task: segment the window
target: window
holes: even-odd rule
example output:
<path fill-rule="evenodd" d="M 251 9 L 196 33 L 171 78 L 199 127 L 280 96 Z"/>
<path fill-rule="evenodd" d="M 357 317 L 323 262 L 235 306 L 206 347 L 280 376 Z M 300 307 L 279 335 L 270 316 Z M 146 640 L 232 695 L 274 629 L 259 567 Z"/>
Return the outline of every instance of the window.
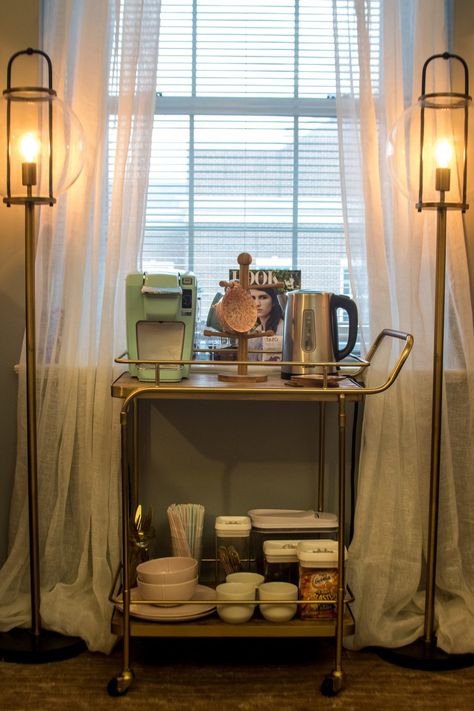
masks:
<path fill-rule="evenodd" d="M 227 278 L 229 269 L 235 268 L 237 255 L 244 250 L 252 254 L 255 266 L 282 266 L 302 270 L 302 287 L 339 292 L 346 258 L 339 179 L 338 138 L 335 101 L 336 85 L 332 0 L 243 0 L 242 4 L 219 0 L 162 0 L 156 110 L 143 251 L 138 268 L 148 272 L 170 267 L 195 271 L 201 291 L 202 315 L 206 315 L 221 279 Z M 351 3 L 342 0 L 335 3 L 338 20 L 338 42 L 343 44 L 347 58 L 357 51 L 357 31 Z M 371 58 L 375 92 L 378 80 L 377 64 L 380 22 L 379 0 L 366 3 L 373 49 Z M 348 66 L 341 66 L 343 90 L 358 84 Z"/>

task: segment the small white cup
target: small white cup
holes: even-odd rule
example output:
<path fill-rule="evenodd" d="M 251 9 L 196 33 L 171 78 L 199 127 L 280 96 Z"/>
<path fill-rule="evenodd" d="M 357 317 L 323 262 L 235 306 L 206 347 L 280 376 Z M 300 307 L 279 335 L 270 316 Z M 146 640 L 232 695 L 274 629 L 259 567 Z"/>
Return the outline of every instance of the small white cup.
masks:
<path fill-rule="evenodd" d="M 260 603 L 259 608 L 262 615 L 266 620 L 276 622 L 288 622 L 295 616 L 297 609 L 297 604 L 286 604 L 286 601 L 290 602 L 298 599 L 298 587 L 291 583 L 275 581 L 261 584 L 258 588 L 259 599 L 267 601 L 268 605 Z M 271 602 L 272 600 L 280 602 Z"/>
<path fill-rule="evenodd" d="M 256 573 L 244 571 L 239 572 L 231 573 L 226 576 L 226 582 L 237 582 L 254 585 L 256 587 L 263 583 L 265 579 L 263 575 Z"/>
<path fill-rule="evenodd" d="M 244 601 L 256 599 L 256 586 L 252 584 L 237 582 L 227 582 L 221 584 L 216 587 L 216 596 L 217 602 L 222 601 L 234 601 L 238 604 L 232 604 L 228 603 L 221 605 L 217 604 L 217 612 L 220 618 L 225 622 L 233 624 L 244 623 L 251 619 L 257 604 L 245 604 Z"/>

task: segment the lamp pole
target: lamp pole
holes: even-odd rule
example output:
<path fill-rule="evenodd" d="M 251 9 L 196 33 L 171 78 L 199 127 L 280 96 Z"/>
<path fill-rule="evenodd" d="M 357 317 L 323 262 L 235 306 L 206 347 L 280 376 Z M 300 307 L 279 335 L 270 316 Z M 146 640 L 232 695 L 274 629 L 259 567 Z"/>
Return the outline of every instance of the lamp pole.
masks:
<path fill-rule="evenodd" d="M 441 453 L 444 355 L 447 216 L 447 210 L 458 210 L 464 212 L 468 209 L 467 199 L 468 110 L 471 102 L 469 94 L 468 70 L 466 62 L 459 56 L 447 52 L 431 56 L 424 63 L 422 73 L 422 88 L 418 103 L 420 110 L 418 169 L 418 200 L 416 207 L 419 213 L 424 209 L 436 210 L 435 287 L 433 351 L 430 468 L 428 512 L 428 529 L 426 561 L 425 603 L 423 636 L 408 645 L 396 648 L 378 648 L 379 655 L 388 661 L 401 666 L 426 670 L 436 670 L 460 668 L 474 664 L 474 654 L 449 654 L 437 646 L 435 625 L 436 571 L 437 564 Z M 460 61 L 464 71 L 464 93 L 450 92 L 426 93 L 426 75 L 429 64 L 438 59 Z M 458 200 L 446 201 L 446 194 L 451 192 L 451 162 L 457 169 L 456 176 L 459 180 L 459 190 L 456 184 Z M 431 162 L 425 159 L 434 147 L 436 160 L 435 179 L 430 172 L 426 178 L 424 174 L 426 166 Z M 460 142 L 461 148 L 455 151 L 455 141 Z M 455 118 L 462 117 L 462 126 Z M 426 193 L 434 197 L 426 200 Z"/>
<path fill-rule="evenodd" d="M 25 304 L 26 338 L 26 389 L 27 411 L 27 447 L 28 481 L 29 529 L 30 561 L 30 587 L 32 626 L 32 632 L 37 638 L 41 632 L 40 603 L 39 527 L 38 504 L 38 490 L 37 423 L 36 392 L 36 355 L 35 272 L 35 206 L 32 199 L 26 201 L 25 206 Z M 31 199 L 31 186 L 28 186 L 28 190 Z"/>
<path fill-rule="evenodd" d="M 439 504 L 442 415 L 442 391 L 444 352 L 444 327 L 445 305 L 447 212 L 444 203 L 444 191 L 440 191 L 440 203 L 437 209 L 436 253 L 435 274 L 435 304 L 434 327 L 432 399 L 430 484 L 428 520 L 428 531 L 425 606 L 424 633 L 424 639 L 427 644 L 433 644 L 435 640 L 435 599 Z"/>
<path fill-rule="evenodd" d="M 52 64 L 49 56 L 42 51 L 29 48 L 13 55 L 9 60 L 7 72 L 7 87 L 3 92 L 6 120 L 6 189 L 3 201 L 7 207 L 14 205 L 25 205 L 25 314 L 26 376 L 27 460 L 27 474 L 31 629 L 15 628 L 0 635 L 0 659 L 12 662 L 37 663 L 55 661 L 75 656 L 86 648 L 84 643 L 79 637 L 65 636 L 52 630 L 42 630 L 40 610 L 41 602 L 38 485 L 37 392 L 36 365 L 35 262 L 36 250 L 35 207 L 42 205 L 54 205 L 56 201 L 53 195 L 53 104 L 57 95 L 52 86 Z M 48 87 L 11 87 L 12 66 L 15 60 L 22 55 L 40 56 L 47 62 L 49 81 Z M 42 195 L 41 184 L 47 185 Z"/>

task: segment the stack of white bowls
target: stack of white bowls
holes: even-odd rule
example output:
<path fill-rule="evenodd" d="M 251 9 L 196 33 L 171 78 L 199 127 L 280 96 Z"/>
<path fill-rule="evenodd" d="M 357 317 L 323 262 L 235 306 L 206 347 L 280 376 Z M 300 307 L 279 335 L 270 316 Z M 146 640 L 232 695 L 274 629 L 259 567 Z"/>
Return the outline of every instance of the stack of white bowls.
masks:
<path fill-rule="evenodd" d="M 294 617 L 297 611 L 298 589 L 296 585 L 285 582 L 265 582 L 262 575 L 250 572 L 240 572 L 227 575 L 226 582 L 218 585 L 216 589 L 217 601 L 217 611 L 220 618 L 224 621 L 230 623 L 244 623 L 250 620 L 253 615 L 256 605 L 255 600 L 260 600 L 259 609 L 262 615 L 266 620 L 274 622 L 288 622 Z"/>
<path fill-rule="evenodd" d="M 264 582 L 264 577 L 260 574 L 249 572 L 237 572 L 226 575 L 226 582 L 221 584 L 216 587 L 217 607 L 217 612 L 220 618 L 225 622 L 233 624 L 244 623 L 250 620 L 257 604 L 250 602 L 255 600 L 257 596 L 257 589 L 260 584 Z M 224 604 L 219 604 L 219 601 L 224 602 Z"/>
<path fill-rule="evenodd" d="M 146 561 L 137 566 L 137 583 L 141 600 L 151 601 L 160 606 L 173 606 L 192 599 L 198 582 L 198 561 L 191 557 L 176 556 L 172 557 L 157 558 Z"/>

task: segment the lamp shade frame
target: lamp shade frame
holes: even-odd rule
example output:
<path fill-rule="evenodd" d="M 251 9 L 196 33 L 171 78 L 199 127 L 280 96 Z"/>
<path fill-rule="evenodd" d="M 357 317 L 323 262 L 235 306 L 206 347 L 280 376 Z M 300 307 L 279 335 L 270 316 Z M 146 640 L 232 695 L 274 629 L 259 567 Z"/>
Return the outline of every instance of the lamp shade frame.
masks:
<path fill-rule="evenodd" d="M 10 152 L 11 130 L 11 110 L 12 102 L 24 101 L 24 94 L 37 94 L 37 100 L 41 101 L 56 96 L 56 92 L 53 88 L 52 65 L 50 57 L 43 51 L 31 48 L 14 53 L 10 59 L 7 68 L 7 86 L 3 93 L 7 101 L 6 135 L 7 143 L 6 148 L 7 152 L 6 159 L 6 187 L 7 193 L 4 200 L 7 206 L 14 204 L 24 204 L 29 201 L 38 204 L 48 204 L 52 207 L 56 201 L 53 194 L 53 116 L 52 103 L 48 101 L 48 150 L 49 154 L 48 167 L 48 177 L 49 195 L 44 197 L 28 195 L 24 196 L 12 196 L 11 189 L 11 161 Z M 13 62 L 24 54 L 30 56 L 34 54 L 40 55 L 46 61 L 48 69 L 48 87 L 12 87 L 11 82 Z M 33 100 L 30 95 L 29 100 Z"/>
<path fill-rule="evenodd" d="M 469 110 L 472 99 L 469 93 L 469 73 L 467 64 L 463 58 L 455 54 L 445 52 L 430 56 L 424 63 L 422 70 L 421 94 L 418 101 L 421 111 L 420 134 L 419 167 L 419 176 L 418 199 L 416 207 L 419 212 L 425 209 L 436 209 L 441 202 L 446 209 L 460 209 L 463 213 L 468 209 L 467 196 L 467 171 L 469 127 Z M 460 202 L 444 202 L 444 191 L 441 191 L 440 202 L 427 201 L 423 200 L 424 178 L 425 111 L 432 110 L 447 109 L 463 110 L 463 148 L 461 152 L 462 168 L 459 172 L 461 177 L 461 184 L 459 192 L 461 198 Z M 426 92 L 426 80 L 427 70 L 430 63 L 439 59 L 447 61 L 454 60 L 458 61 L 462 66 L 464 74 L 464 93 L 456 92 Z"/>

